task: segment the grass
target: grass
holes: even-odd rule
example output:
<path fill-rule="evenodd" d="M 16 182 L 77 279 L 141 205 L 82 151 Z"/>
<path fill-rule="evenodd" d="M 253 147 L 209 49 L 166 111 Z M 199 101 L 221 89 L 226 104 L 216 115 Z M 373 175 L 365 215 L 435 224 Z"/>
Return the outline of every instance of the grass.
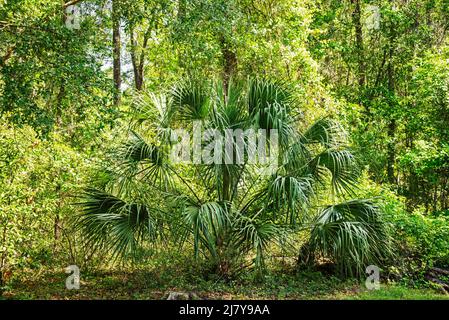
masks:
<path fill-rule="evenodd" d="M 409 299 L 417 300 L 440 299 L 449 299 L 449 295 L 445 295 L 431 289 L 414 289 L 396 284 L 382 285 L 380 290 L 369 291 L 359 282 L 352 280 L 343 280 L 317 272 L 307 272 L 284 274 L 272 273 L 257 281 L 250 278 L 230 282 L 219 279 L 205 279 L 200 276 L 196 277 L 191 275 L 184 276 L 171 270 L 157 271 L 153 269 L 144 269 L 129 271 L 107 270 L 81 273 L 81 284 L 79 290 L 66 290 L 65 285 L 66 274 L 62 270 L 41 269 L 33 272 L 28 271 L 13 279 L 5 289 L 2 299 L 136 299 L 140 300 L 157 299 L 165 299 L 170 291 L 194 292 L 202 299 L 297 299 L 301 300 L 316 299 L 386 300 Z"/>
<path fill-rule="evenodd" d="M 387 284 L 381 283 L 381 290 L 368 291 L 365 287 L 364 282 L 352 279 L 344 280 L 332 275 L 331 269 L 324 267 L 319 270 L 303 270 L 298 273 L 294 260 L 277 259 L 270 262 L 268 273 L 261 278 L 255 277 L 254 273 L 249 272 L 235 280 L 229 281 L 210 274 L 205 265 L 200 265 L 186 255 L 159 253 L 157 259 L 149 257 L 135 265 L 100 268 L 101 263 L 97 262 L 80 268 L 80 290 L 67 290 L 64 285 L 68 275 L 65 271 L 66 263 L 54 261 L 42 262 L 33 269 L 22 270 L 13 274 L 3 292 L 0 299 L 132 299 L 140 300 L 157 299 L 166 299 L 170 291 L 185 292 L 193 292 L 201 299 L 294 299 L 302 300 L 319 299 L 356 300 L 411 299 L 415 300 L 434 299 L 449 299 L 449 295 L 445 295 L 432 288 L 410 288 L 402 284 L 393 283 Z"/>
<path fill-rule="evenodd" d="M 404 286 L 394 285 L 390 285 L 382 287 L 378 290 L 368 291 L 363 291 L 358 294 L 353 296 L 348 296 L 344 299 L 359 300 L 449 300 L 449 295 L 440 293 L 437 291 L 430 289 L 419 289 L 409 288 Z"/>

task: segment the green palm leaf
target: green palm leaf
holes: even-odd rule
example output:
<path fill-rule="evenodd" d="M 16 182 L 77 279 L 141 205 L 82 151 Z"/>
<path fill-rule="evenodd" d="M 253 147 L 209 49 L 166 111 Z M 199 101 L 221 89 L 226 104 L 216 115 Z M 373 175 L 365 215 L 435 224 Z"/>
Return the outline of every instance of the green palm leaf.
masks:
<path fill-rule="evenodd" d="M 137 251 L 139 245 L 143 239 L 153 239 L 157 238 L 160 232 L 157 216 L 157 210 L 149 207 L 143 204 L 131 203 L 127 202 L 101 190 L 89 189 L 84 192 L 81 202 L 78 204 L 82 206 L 82 213 L 76 217 L 76 226 L 84 235 L 86 240 L 85 244 L 89 247 L 98 247 L 112 250 L 112 256 L 116 257 L 122 257 L 133 256 Z"/>
<path fill-rule="evenodd" d="M 380 265 L 387 258 L 391 256 L 388 233 L 378 208 L 372 201 L 366 200 L 354 200 L 339 204 L 326 207 L 318 215 L 311 233 L 310 239 L 308 244 L 310 252 L 316 255 L 321 255 L 332 259 L 336 264 L 341 273 L 345 275 L 360 275 L 368 265 Z"/>

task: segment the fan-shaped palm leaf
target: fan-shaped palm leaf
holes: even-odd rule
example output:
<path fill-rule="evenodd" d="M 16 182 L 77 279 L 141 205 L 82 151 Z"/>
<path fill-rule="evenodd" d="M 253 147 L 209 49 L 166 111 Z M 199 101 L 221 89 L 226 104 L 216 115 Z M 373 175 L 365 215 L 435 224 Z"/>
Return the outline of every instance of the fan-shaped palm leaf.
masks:
<path fill-rule="evenodd" d="M 368 265 L 379 264 L 391 255 L 389 247 L 389 237 L 381 215 L 376 205 L 372 202 L 368 200 L 354 200 L 344 203 L 327 207 L 322 210 L 317 218 L 311 233 L 309 244 L 309 249 L 312 253 L 333 259 L 342 274 L 361 274 Z"/>
<path fill-rule="evenodd" d="M 112 256 L 117 257 L 124 257 L 135 254 L 139 245 L 144 238 L 153 239 L 157 238 L 161 230 L 158 225 L 157 213 L 158 209 L 150 208 L 143 204 L 129 203 L 110 194 L 101 190 L 89 189 L 84 192 L 82 200 L 79 204 L 82 205 L 82 213 L 76 217 L 76 226 L 85 236 L 85 244 L 89 247 L 98 247 L 112 250 Z"/>
<path fill-rule="evenodd" d="M 354 157 L 348 150 L 342 150 L 328 149 L 316 156 L 311 163 L 309 169 L 311 169 L 317 180 L 323 183 L 325 182 L 327 174 L 331 174 L 331 183 L 333 190 L 341 194 L 344 190 L 349 193 L 353 193 L 353 189 L 355 185 L 357 169 Z"/>
<path fill-rule="evenodd" d="M 187 81 L 179 83 L 173 87 L 170 93 L 172 97 L 172 107 L 178 118 L 185 121 L 204 120 L 208 116 L 210 109 L 210 98 L 207 92 L 205 84 L 197 81 Z"/>
<path fill-rule="evenodd" d="M 313 180 L 311 176 L 299 178 L 292 176 L 276 176 L 270 184 L 268 190 L 269 198 L 274 205 L 275 212 L 282 209 L 282 208 L 287 207 L 285 218 L 293 225 L 296 224 L 296 220 L 298 212 L 298 209 L 303 209 L 302 214 L 309 204 L 310 197 L 313 193 Z"/>
<path fill-rule="evenodd" d="M 131 135 L 127 142 L 118 148 L 114 157 L 118 160 L 117 172 L 123 176 L 131 179 L 137 176 L 153 183 L 157 183 L 166 189 L 172 184 L 172 179 L 168 162 L 168 156 L 162 147 L 147 143 L 140 135 L 133 131 L 131 131 Z"/>
<path fill-rule="evenodd" d="M 286 229 L 270 220 L 262 220 L 256 215 L 251 217 L 238 214 L 233 225 L 234 230 L 232 242 L 234 247 L 239 248 L 242 253 L 252 249 L 256 252 L 255 265 L 257 270 L 262 271 L 265 267 L 264 258 L 264 254 L 269 244 L 275 241 L 278 241 L 286 237 Z"/>
<path fill-rule="evenodd" d="M 184 210 L 184 214 L 187 225 L 191 226 L 194 237 L 194 247 L 195 255 L 198 256 L 199 252 L 200 244 L 204 245 L 208 250 L 211 255 L 215 258 L 217 257 L 216 246 L 216 242 L 222 237 L 226 227 L 230 222 L 227 208 L 221 204 L 214 202 L 209 202 L 198 206 L 187 206 Z"/>
<path fill-rule="evenodd" d="M 328 148 L 336 148 L 342 146 L 346 144 L 346 134 L 342 127 L 335 121 L 329 118 L 324 118 L 317 121 L 310 127 L 307 130 L 303 135 L 302 139 L 301 139 L 303 143 L 319 143 Z"/>

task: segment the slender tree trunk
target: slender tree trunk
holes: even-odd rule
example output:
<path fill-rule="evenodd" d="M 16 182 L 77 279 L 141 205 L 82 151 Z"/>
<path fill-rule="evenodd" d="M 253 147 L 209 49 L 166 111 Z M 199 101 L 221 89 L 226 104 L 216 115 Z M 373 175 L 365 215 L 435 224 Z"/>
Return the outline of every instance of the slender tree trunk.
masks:
<path fill-rule="evenodd" d="M 396 124 L 395 113 L 391 111 L 391 113 L 387 130 L 388 141 L 387 150 L 387 175 L 389 183 L 396 184 L 395 173 L 394 171 L 396 155 L 395 152 L 395 146 Z M 388 55 L 387 75 L 389 95 L 393 97 L 395 96 L 395 79 L 393 62 L 394 44 L 395 32 L 395 28 L 394 24 L 391 24 L 389 32 Z M 390 101 L 390 108 L 396 108 L 396 101 Z"/>
<path fill-rule="evenodd" d="M 178 0 L 178 7 L 177 18 L 179 25 L 183 25 L 184 23 L 185 16 L 186 12 L 186 0 Z M 182 69 L 184 69 L 186 65 L 183 55 L 182 48 L 179 46 L 176 47 L 177 52 L 178 66 Z"/>
<path fill-rule="evenodd" d="M 55 242 L 54 244 L 54 248 L 56 248 L 57 242 L 60 238 L 61 230 L 61 220 L 59 214 L 56 214 L 54 222 L 54 238 Z"/>
<path fill-rule="evenodd" d="M 355 7 L 353 11 L 352 18 L 355 30 L 356 40 L 356 51 L 358 62 L 358 75 L 359 93 L 361 93 L 364 87 L 365 83 L 366 73 L 364 53 L 363 36 L 362 26 L 361 21 L 361 9 L 359 0 L 351 0 Z"/>
<path fill-rule="evenodd" d="M 440 210 L 445 210 L 448 208 L 447 203 L 447 198 L 448 192 L 446 187 L 448 183 L 448 177 L 446 176 L 442 176 L 441 179 L 442 180 L 440 184 L 442 188 L 441 187 L 440 196 Z"/>
<path fill-rule="evenodd" d="M 142 53 L 140 61 L 137 72 L 138 76 L 136 83 L 136 90 L 140 91 L 143 89 L 144 73 L 144 58 L 143 53 Z"/>
<path fill-rule="evenodd" d="M 120 103 L 121 93 L 121 51 L 120 28 L 120 16 L 119 9 L 118 0 L 112 0 L 112 12 L 113 34 L 113 70 L 114 90 L 115 88 L 114 97 L 114 105 L 118 105 Z"/>
<path fill-rule="evenodd" d="M 134 30 L 135 29 L 131 28 L 130 33 L 130 40 L 131 44 L 130 49 L 131 60 L 133 68 L 134 80 L 136 90 L 140 91 L 142 86 L 141 74 L 139 72 L 139 64 L 137 60 L 137 54 L 136 50 L 137 46 L 137 42 L 135 38 Z"/>
<path fill-rule="evenodd" d="M 0 287 L 1 287 L 5 284 L 6 280 L 5 278 L 6 268 L 8 261 L 8 257 L 7 252 L 8 251 L 4 250 L 0 258 Z M 8 228 L 6 224 L 3 227 L 2 238 L 0 243 L 6 243 L 7 239 L 7 234 Z M 10 168 L 9 177 L 9 184 L 11 184 L 12 185 L 15 179 L 15 175 L 13 170 L 11 166 Z M 12 196 L 8 195 L 7 205 L 10 206 L 11 204 L 11 197 Z M 8 162 L 7 165 L 10 165 L 10 162 Z M 14 140 L 15 138 L 15 133 L 14 135 Z"/>
<path fill-rule="evenodd" d="M 223 175 L 223 200 L 228 201 L 230 200 L 231 186 L 231 178 L 228 167 L 225 165 L 224 164 Z"/>
<path fill-rule="evenodd" d="M 395 153 L 395 141 L 394 143 L 396 128 L 396 121 L 395 119 L 391 119 L 389 124 L 388 127 L 387 133 L 390 140 L 388 144 L 387 159 L 387 175 L 389 183 L 394 184 L 396 184 L 395 172 L 394 169 L 396 156 Z"/>
<path fill-rule="evenodd" d="M 221 50 L 223 57 L 223 82 L 224 94 L 226 98 L 229 86 L 230 80 L 234 73 L 237 65 L 237 57 L 235 53 L 230 46 L 230 45 L 226 40 L 224 36 L 221 36 L 220 40 L 221 44 Z"/>
<path fill-rule="evenodd" d="M 58 94 L 56 98 L 56 131 L 60 131 L 63 126 L 62 111 L 63 113 L 63 101 L 66 92 L 65 81 L 62 77 L 61 81 Z M 54 222 L 54 249 L 56 249 L 58 239 L 60 239 L 61 221 L 59 213 L 59 210 L 57 210 L 55 215 Z M 63 23 L 65 24 L 67 20 L 67 16 L 64 8 L 63 13 Z M 56 188 L 56 193 L 59 193 L 60 187 L 59 184 Z"/>
<path fill-rule="evenodd" d="M 364 106 L 365 119 L 366 118 L 364 127 L 367 131 L 370 123 L 371 111 L 368 103 L 364 103 L 364 97 L 366 77 L 366 71 L 365 56 L 363 38 L 363 32 L 361 18 L 361 11 L 360 0 L 350 0 L 354 6 L 354 10 L 352 14 L 352 21 L 354 26 L 355 32 L 355 51 L 357 56 L 358 72 L 358 94 L 357 101 Z M 348 71 L 350 70 L 348 67 Z"/>
<path fill-rule="evenodd" d="M 223 84 L 224 96 L 226 100 L 227 98 L 230 80 L 234 73 L 236 68 L 237 62 L 237 57 L 235 53 L 230 46 L 230 45 L 226 40 L 224 36 L 221 36 L 220 43 L 221 41 L 221 49 L 223 57 Z M 225 166 L 223 172 L 223 197 L 226 201 L 230 200 L 231 177 L 227 166 Z"/>
<path fill-rule="evenodd" d="M 394 169 L 395 161 L 396 157 L 395 152 L 395 141 L 394 143 L 396 128 L 396 121 L 395 119 L 391 119 L 389 123 L 387 133 L 389 138 L 387 156 L 387 172 L 388 180 L 391 184 L 395 184 L 396 182 L 395 174 Z"/>
<path fill-rule="evenodd" d="M 437 211 L 438 199 L 438 185 L 435 185 L 433 192 L 433 211 Z"/>
<path fill-rule="evenodd" d="M 408 191 L 408 198 L 406 202 L 407 210 L 413 211 L 415 204 L 419 202 L 419 194 L 418 196 L 419 190 L 418 186 L 419 184 L 419 179 L 415 172 L 415 168 L 413 166 L 408 169 L 408 178 L 405 180 L 409 182 L 407 187 Z M 411 151 L 414 147 L 414 136 L 413 132 L 408 131 L 406 134 L 406 147 Z"/>
<path fill-rule="evenodd" d="M 56 120 L 56 130 L 59 131 L 62 129 L 63 125 L 62 114 L 62 110 L 63 106 L 62 106 L 64 95 L 65 97 L 65 83 L 62 79 L 59 92 L 57 98 L 56 105 L 57 103 Z M 61 225 L 61 221 L 59 213 L 60 200 L 58 200 L 58 209 L 56 212 L 54 220 L 54 250 L 55 248 L 56 250 L 57 242 L 60 238 Z M 55 191 L 58 195 L 61 189 L 59 184 L 58 184 Z"/>
<path fill-rule="evenodd" d="M 147 48 L 149 39 L 152 31 L 153 21 L 150 21 L 149 25 L 144 35 L 142 45 L 140 49 L 140 53 L 138 56 L 137 49 L 137 40 L 136 40 L 133 28 L 131 28 L 130 35 L 131 48 L 130 52 L 133 69 L 134 77 L 135 87 L 137 91 L 142 91 L 144 84 L 144 78 L 145 56 L 145 49 Z"/>

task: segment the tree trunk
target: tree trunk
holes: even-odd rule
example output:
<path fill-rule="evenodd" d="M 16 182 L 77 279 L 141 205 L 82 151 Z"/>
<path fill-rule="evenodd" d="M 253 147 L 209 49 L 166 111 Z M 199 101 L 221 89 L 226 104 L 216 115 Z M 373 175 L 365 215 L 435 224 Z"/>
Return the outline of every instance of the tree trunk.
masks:
<path fill-rule="evenodd" d="M 396 183 L 395 172 L 394 174 L 395 157 L 396 159 L 395 152 L 395 141 L 394 143 L 396 128 L 396 121 L 395 119 L 391 119 L 389 123 L 387 132 L 389 139 L 388 143 L 387 158 L 387 175 L 389 183 L 394 184 Z"/>
<path fill-rule="evenodd" d="M 54 222 L 54 232 L 55 248 L 56 246 L 57 240 L 61 239 L 60 238 L 61 228 L 60 222 L 61 223 L 59 214 L 56 214 Z"/>
<path fill-rule="evenodd" d="M 224 36 L 221 36 L 220 40 L 221 44 L 221 50 L 223 57 L 223 83 L 224 95 L 226 99 L 229 86 L 230 80 L 235 71 L 237 64 L 237 57 L 235 53 L 230 46 L 230 45 L 226 40 Z"/>
<path fill-rule="evenodd" d="M 0 287 L 1 287 L 5 284 L 4 281 L 4 275 L 5 269 L 4 271 L 7 261 L 7 254 L 6 250 L 4 250 L 0 258 Z M 7 228 L 6 225 L 3 227 L 2 238 L 2 243 L 6 243 Z"/>
<path fill-rule="evenodd" d="M 184 23 L 186 11 L 186 0 L 178 0 L 178 7 L 177 18 L 179 25 L 183 25 Z M 176 47 L 177 52 L 178 66 L 183 70 L 186 66 L 183 53 L 181 47 L 179 46 Z"/>
<path fill-rule="evenodd" d="M 135 29 L 131 28 L 130 33 L 130 50 L 131 60 L 133 68 L 134 80 L 136 90 L 140 91 L 142 88 L 142 76 L 139 71 L 139 64 L 137 60 L 137 55 L 136 50 L 137 46 L 137 42 L 135 38 L 134 30 Z"/>
<path fill-rule="evenodd" d="M 358 74 L 359 94 L 361 93 L 365 84 L 365 80 L 366 76 L 364 54 L 363 36 L 361 20 L 361 9 L 359 0 L 352 0 L 352 2 L 355 6 L 352 16 L 352 18 L 355 30 L 356 40 L 356 51 L 358 62 Z"/>
<path fill-rule="evenodd" d="M 440 210 L 448 210 L 447 199 L 448 192 L 446 187 L 448 183 L 448 177 L 442 175 L 441 180 L 442 180 L 440 184 L 442 187 L 440 193 Z"/>
<path fill-rule="evenodd" d="M 59 131 L 61 130 L 63 125 L 62 116 L 62 101 L 65 95 L 65 84 L 63 80 L 61 83 L 59 92 L 57 97 L 56 126 L 56 130 Z M 56 249 L 57 243 L 57 242 L 60 238 L 61 223 L 59 213 L 59 207 L 58 210 L 55 216 L 54 223 L 54 249 Z M 58 184 L 55 191 L 59 194 L 61 188 L 59 184 Z M 60 204 L 60 200 L 58 200 L 58 207 Z"/>
<path fill-rule="evenodd" d="M 387 154 L 387 175 L 389 183 L 396 184 L 396 181 L 394 169 L 396 157 L 395 150 L 396 149 L 395 142 L 395 138 L 397 123 L 396 125 L 395 113 L 391 111 L 387 132 L 388 137 Z M 393 56 L 394 41 L 393 30 L 393 26 L 392 28 L 389 43 L 389 58 L 387 71 L 388 83 L 389 95 L 395 97 L 395 81 L 394 77 Z M 390 101 L 389 105 L 391 108 L 395 108 L 396 101 Z"/>
<path fill-rule="evenodd" d="M 223 200 L 225 201 L 229 201 L 230 199 L 231 178 L 228 167 L 225 165 L 224 164 L 223 175 Z"/>
<path fill-rule="evenodd" d="M 121 93 L 121 54 L 120 31 L 120 17 L 118 5 L 118 0 L 112 0 L 112 11 L 113 33 L 113 70 L 114 90 L 115 88 L 114 95 L 114 104 L 116 106 L 120 103 Z"/>
<path fill-rule="evenodd" d="M 152 29 L 152 22 L 151 21 L 144 35 L 143 42 L 141 47 L 139 57 L 137 54 L 137 40 L 136 40 L 133 28 L 131 28 L 130 35 L 131 48 L 130 52 L 133 69 L 135 87 L 137 91 L 141 91 L 143 89 L 144 81 L 145 52 L 148 45 L 148 43 Z"/>

